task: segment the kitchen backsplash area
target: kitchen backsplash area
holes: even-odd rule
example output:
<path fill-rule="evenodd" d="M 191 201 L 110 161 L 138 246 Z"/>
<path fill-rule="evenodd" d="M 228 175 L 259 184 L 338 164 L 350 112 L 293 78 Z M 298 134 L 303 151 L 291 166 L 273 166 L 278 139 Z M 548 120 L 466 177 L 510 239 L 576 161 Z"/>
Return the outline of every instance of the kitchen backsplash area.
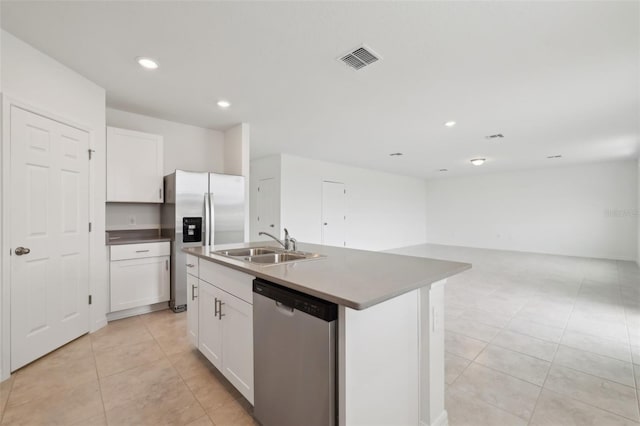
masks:
<path fill-rule="evenodd" d="M 135 203 L 106 203 L 106 231 L 119 230 L 152 229 L 159 229 L 161 221 L 160 215 L 161 209 L 161 204 Z"/>

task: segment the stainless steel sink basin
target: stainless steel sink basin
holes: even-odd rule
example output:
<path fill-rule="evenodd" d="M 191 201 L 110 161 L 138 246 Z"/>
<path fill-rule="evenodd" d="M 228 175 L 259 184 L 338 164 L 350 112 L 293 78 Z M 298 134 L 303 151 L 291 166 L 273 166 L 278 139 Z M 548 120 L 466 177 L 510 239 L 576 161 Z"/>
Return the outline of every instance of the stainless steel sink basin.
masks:
<path fill-rule="evenodd" d="M 267 254 L 272 254 L 277 252 L 276 249 L 270 248 L 257 247 L 255 248 L 245 248 L 225 250 L 217 251 L 216 254 L 221 254 L 226 256 L 237 257 L 255 256 Z"/>
<path fill-rule="evenodd" d="M 307 258 L 304 254 L 286 253 L 274 253 L 272 254 L 268 254 L 256 256 L 251 256 L 245 259 L 246 260 L 253 263 L 270 264 L 276 264 L 280 263 L 293 261 L 306 259 Z"/>
<path fill-rule="evenodd" d="M 317 259 L 327 257 L 320 254 L 297 251 L 296 252 L 286 251 L 283 249 L 272 247 L 255 247 L 251 248 L 242 248 L 216 251 L 215 253 L 251 263 L 265 265 L 272 265 L 299 261 Z"/>

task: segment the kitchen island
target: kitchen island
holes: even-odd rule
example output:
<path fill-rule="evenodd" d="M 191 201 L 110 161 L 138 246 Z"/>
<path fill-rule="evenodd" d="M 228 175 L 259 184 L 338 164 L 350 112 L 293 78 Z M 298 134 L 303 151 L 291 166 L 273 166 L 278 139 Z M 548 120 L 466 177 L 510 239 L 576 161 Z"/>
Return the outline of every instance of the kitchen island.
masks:
<path fill-rule="evenodd" d="M 235 310 L 248 316 L 251 303 L 250 282 L 255 277 L 334 303 L 338 305 L 337 340 L 337 385 L 339 425 L 447 425 L 447 416 L 444 405 L 444 286 L 446 278 L 469 269 L 469 264 L 431 259 L 300 243 L 297 250 L 324 255 L 312 259 L 272 265 L 257 264 L 219 254 L 215 252 L 236 248 L 277 246 L 263 242 L 183 249 L 188 255 L 188 266 L 199 270 L 199 282 L 210 283 L 219 279 L 221 293 L 228 292 L 248 305 Z M 219 357 L 210 349 L 211 345 L 194 342 L 207 357 L 221 370 L 252 404 L 252 376 L 245 371 L 244 377 L 239 367 L 228 367 L 216 365 Z M 204 297 L 201 289 L 195 294 L 197 281 L 190 289 L 190 300 Z M 252 350 L 246 336 L 244 345 L 233 345 Z M 209 333 L 200 326 L 200 340 L 206 339 L 202 332 Z M 240 353 L 229 358 L 237 359 Z"/>

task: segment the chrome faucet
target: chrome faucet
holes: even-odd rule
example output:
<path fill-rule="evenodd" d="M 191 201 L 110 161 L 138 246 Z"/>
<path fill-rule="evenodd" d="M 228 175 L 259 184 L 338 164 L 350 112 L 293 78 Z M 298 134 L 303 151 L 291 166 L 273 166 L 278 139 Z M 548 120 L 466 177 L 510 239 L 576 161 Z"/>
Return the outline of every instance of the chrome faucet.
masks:
<path fill-rule="evenodd" d="M 290 251 L 288 250 L 296 251 L 296 246 L 297 240 L 294 238 L 290 238 L 288 230 L 284 228 L 285 237 L 283 241 L 273 235 L 269 233 L 265 232 L 259 232 L 259 235 L 265 235 L 270 237 L 283 246 L 285 250 Z"/>

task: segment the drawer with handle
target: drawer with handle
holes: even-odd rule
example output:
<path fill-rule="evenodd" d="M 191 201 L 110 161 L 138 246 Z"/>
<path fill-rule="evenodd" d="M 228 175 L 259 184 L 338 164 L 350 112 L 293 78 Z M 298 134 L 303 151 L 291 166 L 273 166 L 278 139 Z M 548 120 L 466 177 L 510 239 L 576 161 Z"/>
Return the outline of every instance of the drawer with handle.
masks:
<path fill-rule="evenodd" d="M 198 277 L 199 275 L 199 258 L 195 256 L 187 254 L 186 257 L 186 269 L 188 274 Z"/>
<path fill-rule="evenodd" d="M 118 260 L 142 258 L 151 257 L 166 256 L 170 255 L 170 242 L 155 242 L 151 243 L 127 244 L 110 246 L 110 261 Z"/>

